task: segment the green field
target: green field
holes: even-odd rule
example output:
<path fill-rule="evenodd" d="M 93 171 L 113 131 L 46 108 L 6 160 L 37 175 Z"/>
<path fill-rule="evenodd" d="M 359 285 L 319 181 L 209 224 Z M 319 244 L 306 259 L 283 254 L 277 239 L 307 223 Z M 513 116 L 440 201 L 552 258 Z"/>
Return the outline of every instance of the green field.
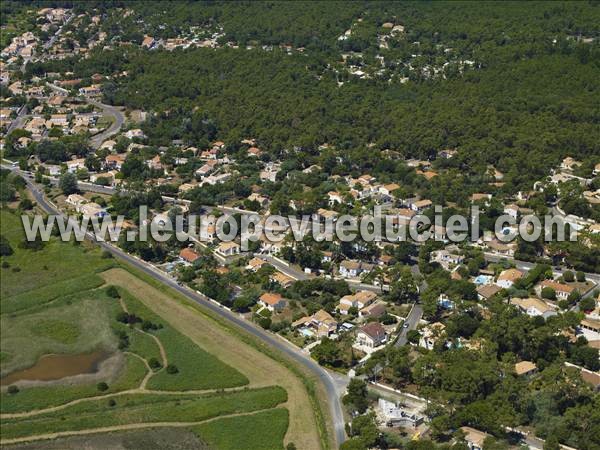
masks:
<path fill-rule="evenodd" d="M 203 351 L 190 340 L 176 331 L 167 324 L 162 324 L 161 319 L 138 301 L 129 293 L 121 290 L 122 297 L 129 311 L 145 319 L 163 325 L 162 329 L 153 332 L 159 339 L 163 345 L 168 356 L 168 363 L 176 366 L 179 372 L 174 376 L 162 370 L 150 379 L 147 387 L 151 389 L 164 390 L 181 390 L 219 388 L 231 387 L 244 385 L 248 383 L 248 379 L 236 370 L 224 365 L 216 358 L 208 353 Z"/>
<path fill-rule="evenodd" d="M 3 384 L 0 400 L 0 411 L 3 415 L 0 438 L 3 445 L 13 439 L 24 439 L 23 446 L 28 441 L 57 437 L 52 433 L 87 433 L 98 428 L 112 427 L 111 432 L 125 431 L 133 424 L 143 427 L 168 426 L 185 428 L 185 436 L 197 435 L 201 446 L 208 442 L 211 448 L 232 448 L 252 438 L 256 441 L 252 448 L 281 448 L 288 425 L 288 411 L 279 406 L 287 401 L 287 392 L 280 387 L 243 388 L 250 382 L 246 376 L 203 349 L 146 306 L 130 292 L 120 287 L 117 299 L 110 295 L 100 274 L 107 269 L 119 266 L 115 259 L 103 257 L 99 249 L 85 243 L 74 245 L 53 239 L 39 250 L 20 248 L 23 236 L 19 217 L 4 208 L 0 211 L 1 225 L 0 233 L 8 239 L 14 254 L 2 257 L 0 369 L 3 377 L 16 371 L 34 366 L 41 356 L 49 354 L 79 355 L 101 350 L 111 355 L 122 354 L 112 373 L 89 381 L 67 378 L 49 383 L 15 381 L 19 391 L 11 394 Z M 230 430 L 228 437 L 219 433 L 217 423 Z M 265 438 L 270 420 L 274 432 Z M 130 314 L 128 323 L 121 322 L 124 314 Z M 101 388 L 97 384 L 101 381 L 107 384 Z"/>
<path fill-rule="evenodd" d="M 192 429 L 213 448 L 224 450 L 237 450 L 241 448 L 247 448 L 244 443 L 252 442 L 252 450 L 270 450 L 280 448 L 288 425 L 288 410 L 281 408 L 277 408 L 254 414 L 250 416 L 244 416 L 224 418 L 196 426 Z"/>
<path fill-rule="evenodd" d="M 68 409 L 24 419 L 4 419 L 2 427 L 2 439 L 8 439 L 39 434 L 117 426 L 127 424 L 171 422 L 200 422 L 214 417 L 251 412 L 275 407 L 287 399 L 285 391 L 277 387 L 258 389 L 251 389 L 230 393 L 217 393 L 202 395 L 128 395 L 115 398 L 116 406 L 111 406 L 105 399 L 80 403 Z"/>

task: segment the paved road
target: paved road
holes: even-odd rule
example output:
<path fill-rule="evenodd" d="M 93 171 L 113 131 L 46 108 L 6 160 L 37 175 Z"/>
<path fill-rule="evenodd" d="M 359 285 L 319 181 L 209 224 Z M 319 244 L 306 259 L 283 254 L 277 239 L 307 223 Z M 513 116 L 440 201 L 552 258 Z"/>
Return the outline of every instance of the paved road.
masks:
<path fill-rule="evenodd" d="M 330 373 L 301 351 L 286 340 L 266 331 L 261 328 L 212 302 L 205 296 L 180 285 L 174 280 L 153 266 L 126 253 L 117 247 L 105 242 L 97 242 L 100 246 L 118 258 L 123 260 L 182 294 L 250 334 L 260 339 L 269 345 L 277 349 L 293 360 L 302 365 L 319 378 L 326 389 L 334 426 L 335 438 L 338 445 L 346 439 L 343 414 L 339 396 L 340 384 L 339 375 L 334 379 Z M 31 180 L 26 178 L 27 183 L 37 203 L 49 213 L 63 215 L 52 206 L 45 198 L 43 194 Z"/>
<path fill-rule="evenodd" d="M 53 36 L 43 45 L 44 50 L 47 50 L 52 47 L 52 46 L 63 30 L 63 27 L 69 23 L 75 16 L 75 14 L 71 14 L 67 19 L 64 24 L 60 26 Z"/>
<path fill-rule="evenodd" d="M 89 98 L 86 98 L 87 103 L 91 104 L 101 109 L 103 116 L 111 116 L 114 120 L 107 129 L 100 133 L 92 137 L 90 141 L 91 145 L 94 149 L 98 149 L 103 142 L 110 137 L 113 136 L 119 132 L 124 122 L 125 118 L 122 111 L 114 106 L 103 104 Z"/>
<path fill-rule="evenodd" d="M 404 324 L 409 326 L 407 327 L 403 327 L 394 345 L 398 347 L 405 345 L 407 342 L 407 335 L 408 331 L 416 328 L 423 315 L 423 310 L 422 306 L 418 304 L 414 304 L 406 319 Z"/>
<path fill-rule="evenodd" d="M 83 97 L 86 102 L 102 110 L 102 116 L 109 116 L 113 118 L 111 125 L 107 129 L 91 138 L 90 143 L 94 149 L 98 149 L 105 140 L 113 136 L 119 132 L 124 122 L 125 117 L 122 111 L 117 107 L 101 103 L 88 97 Z M 48 87 L 56 92 L 63 94 L 68 94 L 70 91 L 50 83 L 46 83 Z"/>
<path fill-rule="evenodd" d="M 21 128 L 25 125 L 25 121 L 27 117 L 28 109 L 26 105 L 25 104 L 22 108 L 21 107 L 17 116 L 11 123 L 8 129 L 6 134 L 10 134 L 14 129 Z"/>

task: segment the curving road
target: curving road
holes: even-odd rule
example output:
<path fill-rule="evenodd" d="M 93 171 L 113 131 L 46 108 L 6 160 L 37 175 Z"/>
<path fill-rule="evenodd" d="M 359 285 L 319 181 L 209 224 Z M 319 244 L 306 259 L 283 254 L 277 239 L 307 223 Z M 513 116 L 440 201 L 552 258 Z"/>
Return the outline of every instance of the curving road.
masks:
<path fill-rule="evenodd" d="M 86 97 L 86 102 L 102 110 L 103 116 L 109 116 L 113 117 L 113 121 L 109 127 L 102 132 L 97 134 L 90 139 L 91 146 L 95 149 L 98 149 L 105 140 L 119 132 L 123 124 L 125 119 L 121 110 L 113 106 L 104 104 Z"/>
<path fill-rule="evenodd" d="M 98 149 L 103 142 L 110 137 L 111 137 L 119 132 L 125 120 L 125 117 L 122 111 L 117 107 L 101 103 L 88 97 L 84 97 L 84 100 L 88 103 L 102 110 L 103 116 L 109 116 L 113 118 L 113 122 L 111 124 L 106 130 L 91 137 L 90 142 L 91 146 L 95 149 Z M 64 95 L 68 95 L 69 91 L 51 83 L 45 83 L 49 88 L 54 91 Z"/>
<path fill-rule="evenodd" d="M 280 351 L 293 360 L 306 368 L 320 380 L 326 388 L 335 435 L 335 439 L 338 445 L 345 441 L 346 437 L 343 413 L 338 391 L 339 385 L 329 372 L 292 344 L 276 335 L 268 332 L 217 304 L 207 297 L 179 284 L 174 280 L 153 266 L 126 253 L 117 247 L 105 242 L 97 242 L 103 249 L 177 291 L 189 299 L 197 303 L 248 333 Z M 24 178 L 38 205 L 49 213 L 64 216 L 56 207 L 47 201 L 44 195 L 28 177 Z M 14 168 L 10 169 L 16 172 L 21 172 Z"/>

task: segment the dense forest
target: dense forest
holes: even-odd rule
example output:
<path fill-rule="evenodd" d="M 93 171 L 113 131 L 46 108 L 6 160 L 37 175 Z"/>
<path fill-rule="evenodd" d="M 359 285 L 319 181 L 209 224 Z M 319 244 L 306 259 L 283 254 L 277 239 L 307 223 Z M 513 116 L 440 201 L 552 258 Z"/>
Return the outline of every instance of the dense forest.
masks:
<path fill-rule="evenodd" d="M 544 3 L 471 5 L 467 3 L 364 4 L 355 1 L 340 7 L 335 3 L 251 3 L 241 8 L 222 4 L 212 5 L 177 3 L 166 17 L 150 3 L 129 3 L 137 14 L 126 19 L 139 31 L 141 17 L 146 27 L 161 22 L 161 30 L 175 29 L 212 20 L 222 25 L 227 41 L 314 46 L 314 51 L 288 53 L 276 47 L 269 52 L 261 48 L 179 49 L 172 51 L 147 51 L 128 45 L 91 53 L 91 58 L 29 65 L 29 74 L 71 69 L 80 77 L 95 73 L 114 74 L 126 70 L 129 76 L 116 78 L 105 86 L 105 98 L 112 103 L 156 112 L 145 128 L 153 144 L 166 145 L 173 139 L 183 139 L 191 145 L 215 137 L 233 144 L 247 137 L 256 137 L 262 148 L 277 158 L 294 148 L 313 152 L 325 142 L 337 149 L 337 155 L 355 161 L 368 160 L 365 150 L 372 142 L 377 150 L 392 149 L 407 157 L 435 159 L 437 152 L 445 148 L 459 148 L 459 156 L 451 163 L 463 174 L 463 186 L 472 177 L 476 184 L 491 163 L 505 175 L 506 191 L 530 189 L 533 181 L 542 177 L 567 154 L 582 159 L 600 156 L 598 75 L 600 66 L 600 49 L 596 40 L 586 43 L 577 41 L 580 36 L 597 36 L 600 10 L 596 3 Z M 477 67 L 463 72 L 449 72 L 438 78 L 414 75 L 408 83 L 399 82 L 399 76 L 382 79 L 350 77 L 339 69 L 340 45 L 336 38 L 359 17 L 364 30 L 376 30 L 385 19 L 403 23 L 407 34 L 395 47 L 381 52 L 389 61 L 402 59 L 402 46 L 429 56 L 427 65 L 439 57 L 438 47 L 448 48 L 477 62 Z M 378 51 L 365 40 L 359 47 L 367 57 Z M 363 170 L 369 168 L 369 161 L 360 161 Z M 384 68 L 394 73 L 394 63 Z"/>

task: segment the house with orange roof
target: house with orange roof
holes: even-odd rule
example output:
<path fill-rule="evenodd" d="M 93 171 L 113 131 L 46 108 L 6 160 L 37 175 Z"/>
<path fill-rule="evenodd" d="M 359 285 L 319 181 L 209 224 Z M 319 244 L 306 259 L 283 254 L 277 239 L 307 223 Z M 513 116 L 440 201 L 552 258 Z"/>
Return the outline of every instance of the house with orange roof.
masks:
<path fill-rule="evenodd" d="M 278 293 L 263 293 L 260 297 L 257 303 L 261 306 L 267 309 L 272 312 L 278 312 L 284 309 L 287 304 L 286 300 Z"/>
<path fill-rule="evenodd" d="M 183 249 L 182 249 L 179 254 L 179 259 L 183 262 L 189 264 L 194 264 L 200 257 L 200 255 L 192 248 L 187 247 Z"/>

